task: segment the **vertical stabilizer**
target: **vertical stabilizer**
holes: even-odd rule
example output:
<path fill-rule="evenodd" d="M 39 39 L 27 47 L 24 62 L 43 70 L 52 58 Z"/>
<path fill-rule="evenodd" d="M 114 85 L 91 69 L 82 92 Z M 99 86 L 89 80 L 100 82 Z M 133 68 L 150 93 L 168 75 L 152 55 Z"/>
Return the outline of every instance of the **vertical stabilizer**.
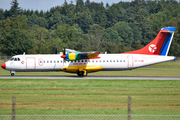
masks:
<path fill-rule="evenodd" d="M 175 31 L 175 27 L 165 27 L 161 29 L 156 37 L 156 38 L 143 48 L 138 50 L 133 51 L 124 53 L 125 54 L 139 54 L 154 55 L 158 55 L 167 56 L 167 55 L 169 51 L 170 47 L 173 37 Z"/>

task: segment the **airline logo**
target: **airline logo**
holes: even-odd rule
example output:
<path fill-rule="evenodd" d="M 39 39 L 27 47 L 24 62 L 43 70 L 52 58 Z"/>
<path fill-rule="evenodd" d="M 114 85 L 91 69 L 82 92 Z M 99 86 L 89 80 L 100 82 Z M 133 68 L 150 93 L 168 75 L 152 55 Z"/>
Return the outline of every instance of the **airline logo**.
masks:
<path fill-rule="evenodd" d="M 152 53 L 154 53 L 157 49 L 156 45 L 152 44 L 149 46 L 149 51 Z"/>
<path fill-rule="evenodd" d="M 21 64 L 24 64 L 26 62 L 22 61 Z"/>

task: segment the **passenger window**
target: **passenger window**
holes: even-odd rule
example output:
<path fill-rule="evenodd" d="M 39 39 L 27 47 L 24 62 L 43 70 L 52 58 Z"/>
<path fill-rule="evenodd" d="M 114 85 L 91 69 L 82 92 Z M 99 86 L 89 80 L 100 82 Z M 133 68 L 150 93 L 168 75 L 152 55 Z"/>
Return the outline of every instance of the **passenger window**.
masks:
<path fill-rule="evenodd" d="M 125 60 L 124 61 L 125 63 Z"/>
<path fill-rule="evenodd" d="M 77 61 L 80 62 L 80 60 Z"/>
<path fill-rule="evenodd" d="M 105 60 L 102 61 L 105 62 Z"/>
<path fill-rule="evenodd" d="M 82 61 L 83 63 L 83 60 Z"/>
<path fill-rule="evenodd" d="M 17 61 L 17 58 L 15 58 L 14 61 Z"/>
<path fill-rule="evenodd" d="M 61 62 L 62 64 L 62 61 Z"/>
<path fill-rule="evenodd" d="M 115 62 L 115 60 L 112 61 Z"/>
<path fill-rule="evenodd" d="M 101 60 L 98 61 L 101 62 Z"/>
<path fill-rule="evenodd" d="M 112 60 L 109 61 L 112 62 Z"/>
<path fill-rule="evenodd" d="M 122 60 L 119 61 L 122 62 Z"/>
<path fill-rule="evenodd" d="M 94 62 L 94 60 L 91 61 Z"/>
<path fill-rule="evenodd" d="M 107 61 L 108 63 L 108 60 Z"/>
<path fill-rule="evenodd" d="M 47 62 L 48 63 L 49 63 L 48 59 Z"/>
<path fill-rule="evenodd" d="M 59 63 L 59 61 L 56 62 Z"/>
<path fill-rule="evenodd" d="M 45 64 L 45 59 L 44 62 Z"/>
<path fill-rule="evenodd" d="M 18 61 L 20 61 L 20 58 L 18 58 Z"/>
<path fill-rule="evenodd" d="M 41 59 L 40 62 L 41 63 L 42 63 Z"/>
<path fill-rule="evenodd" d="M 50 60 L 50 63 L 52 63 L 52 60 Z"/>
<path fill-rule="evenodd" d="M 55 59 L 54 62 L 55 63 L 56 63 Z"/>
<path fill-rule="evenodd" d="M 118 59 L 117 62 L 119 62 Z"/>
<path fill-rule="evenodd" d="M 98 62 L 98 60 L 95 61 Z"/>
<path fill-rule="evenodd" d="M 87 62 L 87 60 L 84 61 Z"/>

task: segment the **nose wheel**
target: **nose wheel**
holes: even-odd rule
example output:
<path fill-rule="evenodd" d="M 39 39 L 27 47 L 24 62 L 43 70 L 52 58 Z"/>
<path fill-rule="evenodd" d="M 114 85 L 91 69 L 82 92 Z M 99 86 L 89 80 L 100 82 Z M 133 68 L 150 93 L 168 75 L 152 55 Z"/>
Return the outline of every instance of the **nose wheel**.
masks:
<path fill-rule="evenodd" d="M 11 76 L 14 76 L 14 73 L 11 73 Z"/>
<path fill-rule="evenodd" d="M 11 76 L 14 76 L 15 75 L 15 71 L 11 71 Z"/>

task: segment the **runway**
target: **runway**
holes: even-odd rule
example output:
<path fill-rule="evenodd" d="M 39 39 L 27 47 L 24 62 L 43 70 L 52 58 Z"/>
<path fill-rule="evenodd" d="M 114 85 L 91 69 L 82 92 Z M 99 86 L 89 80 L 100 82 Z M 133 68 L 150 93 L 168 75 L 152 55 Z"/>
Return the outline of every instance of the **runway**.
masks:
<path fill-rule="evenodd" d="M 88 76 L 84 77 L 72 76 L 0 76 L 0 79 L 91 79 L 106 80 L 180 80 L 180 77 L 174 77 L 158 76 Z"/>

